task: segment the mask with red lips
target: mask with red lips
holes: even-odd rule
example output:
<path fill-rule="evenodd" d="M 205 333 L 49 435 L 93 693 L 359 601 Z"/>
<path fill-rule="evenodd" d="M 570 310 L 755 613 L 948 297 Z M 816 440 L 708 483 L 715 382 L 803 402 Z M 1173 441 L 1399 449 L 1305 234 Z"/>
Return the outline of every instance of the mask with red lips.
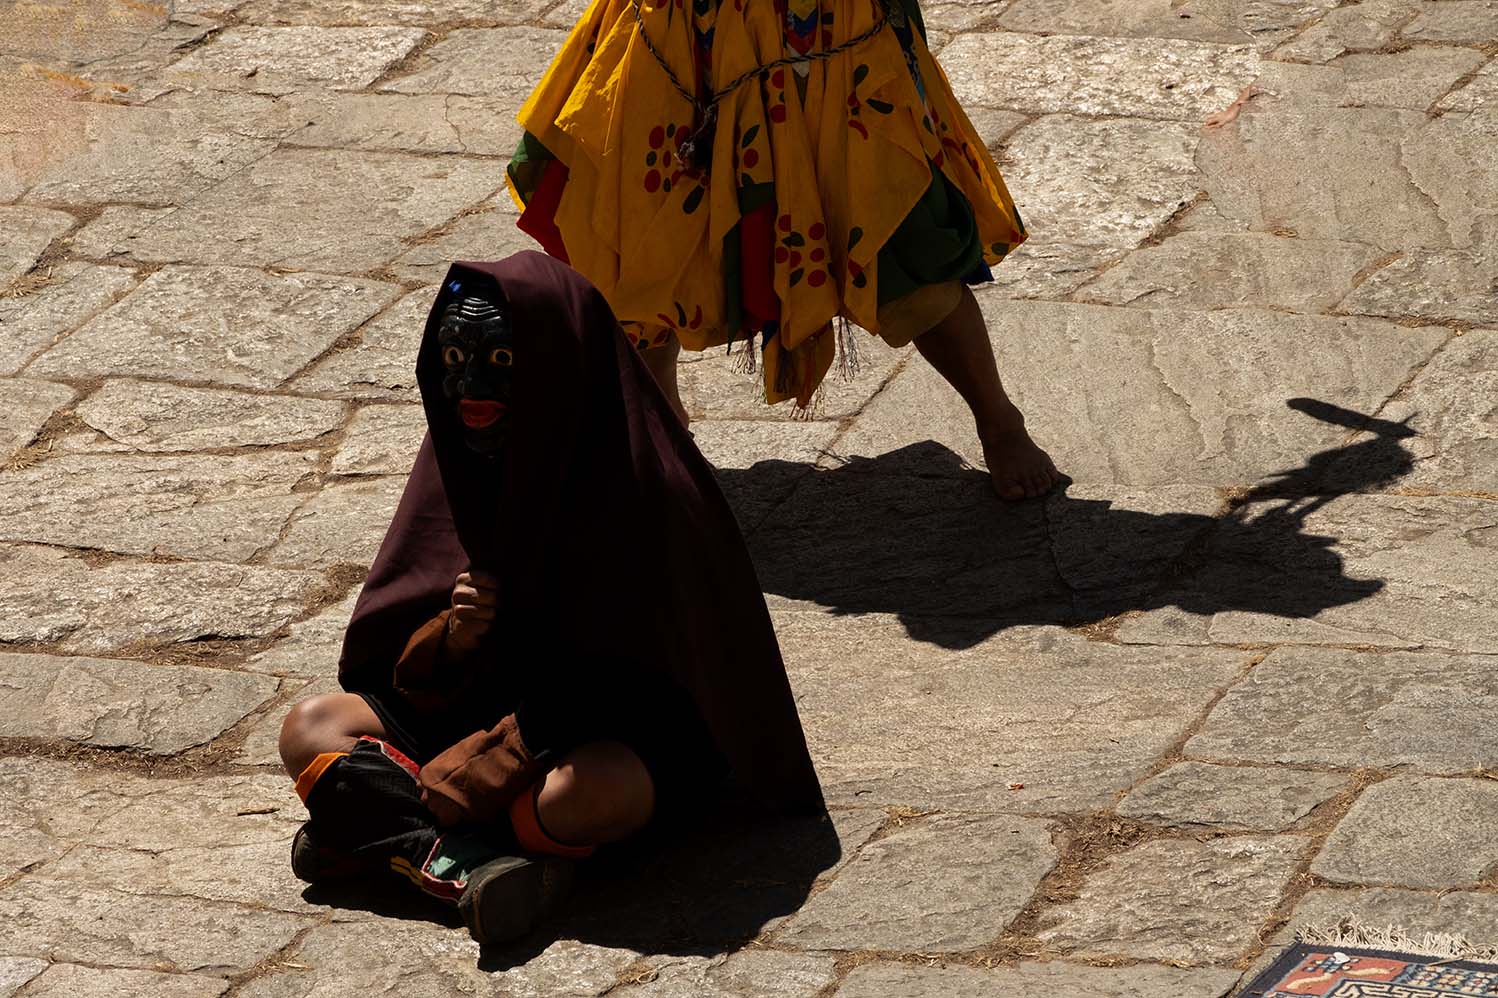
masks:
<path fill-rule="evenodd" d="M 438 343 L 444 368 L 443 391 L 463 427 L 464 438 L 469 448 L 481 454 L 493 455 L 503 448 L 508 433 L 514 365 L 514 340 L 508 316 L 492 302 L 476 297 L 465 297 L 454 301 L 444 310 L 438 332 Z"/>

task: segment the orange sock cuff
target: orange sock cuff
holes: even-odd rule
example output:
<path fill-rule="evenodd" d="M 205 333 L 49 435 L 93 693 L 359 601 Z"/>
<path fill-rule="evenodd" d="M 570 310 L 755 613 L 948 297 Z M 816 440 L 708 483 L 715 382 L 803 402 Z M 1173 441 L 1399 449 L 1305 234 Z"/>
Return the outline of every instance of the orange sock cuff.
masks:
<path fill-rule="evenodd" d="M 332 763 L 349 754 L 345 752 L 329 752 L 320 754 L 298 775 L 295 781 L 295 790 L 304 805 L 314 785 Z"/>
<path fill-rule="evenodd" d="M 562 843 L 551 836 L 541 823 L 537 806 L 538 786 L 521 793 L 510 806 L 509 814 L 516 840 L 523 851 L 534 854 L 571 859 L 583 859 L 592 855 L 597 847 L 593 845 L 580 846 Z"/>

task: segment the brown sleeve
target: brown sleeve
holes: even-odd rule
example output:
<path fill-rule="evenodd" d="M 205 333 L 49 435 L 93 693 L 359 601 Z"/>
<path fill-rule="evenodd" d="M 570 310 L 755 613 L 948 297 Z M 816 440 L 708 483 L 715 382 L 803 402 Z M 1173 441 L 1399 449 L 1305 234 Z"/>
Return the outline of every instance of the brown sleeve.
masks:
<path fill-rule="evenodd" d="M 534 758 L 521 737 L 515 716 L 511 713 L 490 731 L 480 731 L 462 740 L 426 764 L 420 771 L 419 778 L 427 804 L 445 825 L 463 820 L 489 822 L 499 819 L 517 796 L 530 787 L 545 773 L 547 766 Z"/>
<path fill-rule="evenodd" d="M 394 688 L 417 707 L 434 697 L 445 699 L 452 692 L 446 689 L 450 677 L 443 675 L 446 662 L 444 648 L 450 609 L 445 609 L 417 630 L 408 641 L 394 667 Z"/>

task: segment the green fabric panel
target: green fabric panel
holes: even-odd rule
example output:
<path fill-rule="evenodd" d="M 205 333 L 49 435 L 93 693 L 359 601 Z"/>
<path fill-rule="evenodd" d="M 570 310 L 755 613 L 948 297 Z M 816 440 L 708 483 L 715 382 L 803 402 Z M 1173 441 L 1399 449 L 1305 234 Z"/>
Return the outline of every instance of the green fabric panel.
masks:
<path fill-rule="evenodd" d="M 546 167 L 555 157 L 534 136 L 527 132 L 523 135 L 507 168 L 507 172 L 522 200 L 528 204 L 544 174 Z"/>
<path fill-rule="evenodd" d="M 924 286 L 964 279 L 982 264 L 983 252 L 973 211 L 966 198 L 940 171 L 933 168 L 934 177 L 930 186 L 878 254 L 877 301 L 882 306 L 905 296 Z"/>

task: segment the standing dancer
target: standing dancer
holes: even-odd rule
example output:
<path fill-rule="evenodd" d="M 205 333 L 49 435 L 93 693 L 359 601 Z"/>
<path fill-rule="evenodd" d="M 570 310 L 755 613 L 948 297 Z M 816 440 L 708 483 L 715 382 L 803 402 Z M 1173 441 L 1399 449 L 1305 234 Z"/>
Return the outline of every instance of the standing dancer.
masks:
<path fill-rule="evenodd" d="M 527 132 L 508 169 L 512 190 L 524 210 L 519 224 L 552 255 L 570 263 L 602 291 L 684 421 L 674 368 L 680 349 L 699 350 L 745 340 L 750 364 L 761 354 L 766 400 L 808 408 L 839 351 L 839 318 L 859 324 L 897 348 L 911 342 L 971 407 L 995 490 L 1009 500 L 1040 496 L 1059 480 L 1052 460 L 1029 438 L 1023 417 L 1003 390 L 981 311 L 968 285 L 991 280 L 990 269 L 1026 237 L 1023 226 L 992 158 L 961 109 L 928 48 L 917 0 L 594 0 L 519 117 Z M 842 336 L 843 358 L 853 362 L 852 336 Z"/>

